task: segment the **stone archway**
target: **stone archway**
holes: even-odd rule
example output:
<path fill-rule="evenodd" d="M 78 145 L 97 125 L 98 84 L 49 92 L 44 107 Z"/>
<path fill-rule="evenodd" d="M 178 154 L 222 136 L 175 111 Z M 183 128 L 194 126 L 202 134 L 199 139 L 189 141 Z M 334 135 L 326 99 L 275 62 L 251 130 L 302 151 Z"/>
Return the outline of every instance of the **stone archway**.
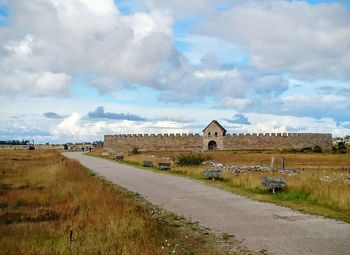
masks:
<path fill-rule="evenodd" d="M 212 140 L 212 142 L 211 140 L 208 144 L 208 150 L 216 150 L 217 148 L 217 143 L 216 142 Z"/>

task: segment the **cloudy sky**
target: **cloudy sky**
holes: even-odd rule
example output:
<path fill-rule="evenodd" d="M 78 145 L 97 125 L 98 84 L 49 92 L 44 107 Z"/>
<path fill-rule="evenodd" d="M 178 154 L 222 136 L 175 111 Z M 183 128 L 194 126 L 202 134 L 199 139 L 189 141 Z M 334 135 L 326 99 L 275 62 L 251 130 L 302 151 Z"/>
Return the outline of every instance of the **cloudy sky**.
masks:
<path fill-rule="evenodd" d="M 289 0 L 166 0 L 30 0 L 0 0 L 0 140 L 33 138 L 38 142 L 90 141 L 103 139 L 103 134 L 132 133 L 177 133 L 200 132 L 210 120 L 216 119 L 232 133 L 263 132 L 329 132 L 336 136 L 343 136 L 350 133 L 350 1 L 314 0 L 303 1 Z"/>

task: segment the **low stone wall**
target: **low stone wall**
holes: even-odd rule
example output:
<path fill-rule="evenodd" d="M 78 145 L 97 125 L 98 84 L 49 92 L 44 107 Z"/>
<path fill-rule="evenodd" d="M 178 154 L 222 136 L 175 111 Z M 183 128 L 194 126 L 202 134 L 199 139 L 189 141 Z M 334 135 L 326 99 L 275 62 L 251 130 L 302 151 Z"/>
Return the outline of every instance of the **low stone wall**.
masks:
<path fill-rule="evenodd" d="M 170 134 L 158 135 L 152 134 L 148 135 L 146 134 L 144 135 L 105 135 L 104 140 L 104 150 L 112 152 L 126 152 L 131 151 L 136 148 L 140 151 L 202 151 L 203 137 L 198 134 Z"/>

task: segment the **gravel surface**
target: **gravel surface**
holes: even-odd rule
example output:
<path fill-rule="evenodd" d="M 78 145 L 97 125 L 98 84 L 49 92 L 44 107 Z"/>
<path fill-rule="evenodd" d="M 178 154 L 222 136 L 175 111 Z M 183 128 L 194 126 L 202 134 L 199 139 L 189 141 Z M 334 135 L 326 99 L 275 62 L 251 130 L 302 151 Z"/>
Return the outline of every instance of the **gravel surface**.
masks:
<path fill-rule="evenodd" d="M 107 160 L 84 155 L 78 152 L 70 152 L 63 155 L 78 160 L 85 166 L 102 176 L 117 184 L 142 195 L 149 201 L 177 214 L 182 215 L 207 227 L 216 232 L 232 234 L 251 250 L 260 250 L 264 249 L 274 254 L 350 254 L 350 224 L 320 217 L 303 214 L 284 207 L 277 206 L 272 204 L 254 201 L 204 184 L 200 182 L 186 178 L 139 169 Z"/>

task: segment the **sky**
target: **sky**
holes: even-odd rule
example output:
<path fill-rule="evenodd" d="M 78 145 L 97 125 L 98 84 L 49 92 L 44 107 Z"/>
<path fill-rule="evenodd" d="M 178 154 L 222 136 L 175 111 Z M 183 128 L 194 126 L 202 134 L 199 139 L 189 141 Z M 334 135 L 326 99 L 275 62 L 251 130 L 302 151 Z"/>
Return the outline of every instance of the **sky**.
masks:
<path fill-rule="evenodd" d="M 59 143 L 103 140 L 104 134 L 173 133 L 201 133 L 203 128 L 212 120 L 218 120 L 230 133 L 317 132 L 330 133 L 334 136 L 350 135 L 350 1 L 314 0 L 303 1 L 291 0 L 182 0 L 69 0 L 0 0 L 0 140 L 33 139 L 39 143 Z"/>

